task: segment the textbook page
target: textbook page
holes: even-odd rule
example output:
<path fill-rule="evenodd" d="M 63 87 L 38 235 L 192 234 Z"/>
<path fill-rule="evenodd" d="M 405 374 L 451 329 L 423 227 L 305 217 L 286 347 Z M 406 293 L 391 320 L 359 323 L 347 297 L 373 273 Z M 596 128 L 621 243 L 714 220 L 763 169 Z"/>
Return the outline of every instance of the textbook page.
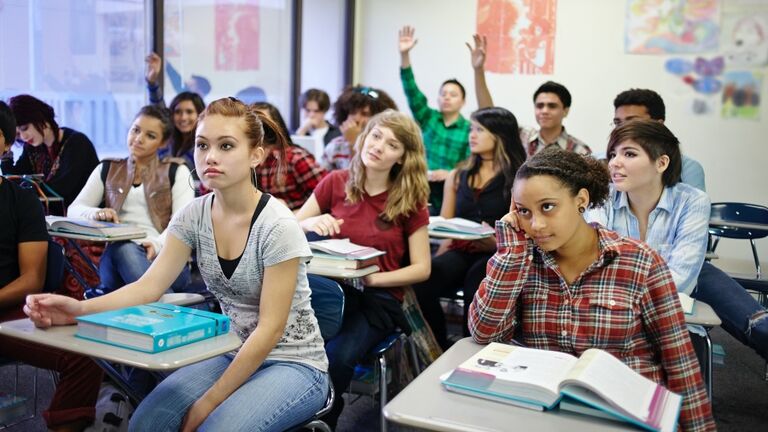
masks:
<path fill-rule="evenodd" d="M 564 385 L 585 383 L 607 403 L 622 410 L 639 419 L 646 420 L 649 416 L 649 409 L 658 384 L 644 377 L 627 366 L 618 359 L 606 352 L 598 349 L 590 349 L 584 352 L 577 363 L 567 376 Z"/>

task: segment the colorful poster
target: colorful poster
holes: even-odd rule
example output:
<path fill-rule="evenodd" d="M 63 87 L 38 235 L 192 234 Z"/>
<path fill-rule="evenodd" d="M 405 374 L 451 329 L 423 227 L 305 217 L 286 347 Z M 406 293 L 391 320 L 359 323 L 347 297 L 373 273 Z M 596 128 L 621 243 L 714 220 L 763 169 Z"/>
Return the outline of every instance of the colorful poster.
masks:
<path fill-rule="evenodd" d="M 734 118 L 759 120 L 760 116 L 760 110 L 762 79 L 762 74 L 758 72 L 744 71 L 725 72 L 722 99 L 722 114 L 723 118 Z"/>
<path fill-rule="evenodd" d="M 628 0 L 625 43 L 625 52 L 636 54 L 666 54 L 699 53 L 718 49 L 720 8 L 720 0 Z"/>
<path fill-rule="evenodd" d="M 477 33 L 487 36 L 488 42 L 485 69 L 497 73 L 536 74 L 552 74 L 554 70 L 554 59 L 557 0 L 478 0 L 477 11 Z"/>
<path fill-rule="evenodd" d="M 765 66 L 768 62 L 768 11 L 761 13 L 724 13 L 722 31 L 722 49 L 729 68 L 744 68 Z"/>
<path fill-rule="evenodd" d="M 259 38 L 260 28 L 258 0 L 247 0 L 235 3 L 230 0 L 217 0 L 215 7 L 215 69 L 223 71 L 236 71 L 259 70 Z"/>

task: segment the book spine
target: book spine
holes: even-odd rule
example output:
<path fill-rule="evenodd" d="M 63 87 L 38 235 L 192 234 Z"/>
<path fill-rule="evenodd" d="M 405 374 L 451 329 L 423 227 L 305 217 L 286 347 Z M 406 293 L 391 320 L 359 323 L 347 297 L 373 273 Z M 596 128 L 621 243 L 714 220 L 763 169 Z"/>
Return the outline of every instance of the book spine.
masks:
<path fill-rule="evenodd" d="M 155 352 L 160 352 L 195 342 L 204 339 L 212 337 L 216 335 L 216 324 L 215 320 L 209 320 L 208 322 L 199 324 L 195 326 L 178 330 L 155 336 L 153 346 Z"/>

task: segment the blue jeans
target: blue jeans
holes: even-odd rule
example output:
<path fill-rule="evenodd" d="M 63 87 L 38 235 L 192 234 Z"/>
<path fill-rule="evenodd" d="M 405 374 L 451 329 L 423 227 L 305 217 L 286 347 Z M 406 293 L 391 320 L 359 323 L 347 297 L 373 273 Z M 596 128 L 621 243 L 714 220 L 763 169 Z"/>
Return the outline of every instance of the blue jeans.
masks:
<path fill-rule="evenodd" d="M 282 431 L 306 422 L 324 406 L 328 390 L 328 374 L 309 366 L 300 363 L 280 361 L 265 361 L 255 373 L 211 413 L 199 427 L 198 431 Z M 232 361 L 232 355 L 223 355 L 179 369 L 164 380 L 140 403 L 130 420 L 129 431 L 178 431 L 189 408 L 198 399 L 217 381 Z"/>
<path fill-rule="evenodd" d="M 101 258 L 99 269 L 101 284 L 105 292 L 111 292 L 125 285 L 136 281 L 146 272 L 151 263 L 146 257 L 146 249 L 142 246 L 131 241 L 119 241 L 108 244 Z M 187 265 L 170 287 L 173 292 L 183 292 L 190 281 L 190 272 Z"/>
<path fill-rule="evenodd" d="M 768 361 L 768 313 L 743 287 L 721 270 L 707 262 L 705 262 L 699 275 L 697 286 L 692 296 L 710 305 L 721 320 L 723 329 L 744 344 L 754 349 L 760 355 Z"/>

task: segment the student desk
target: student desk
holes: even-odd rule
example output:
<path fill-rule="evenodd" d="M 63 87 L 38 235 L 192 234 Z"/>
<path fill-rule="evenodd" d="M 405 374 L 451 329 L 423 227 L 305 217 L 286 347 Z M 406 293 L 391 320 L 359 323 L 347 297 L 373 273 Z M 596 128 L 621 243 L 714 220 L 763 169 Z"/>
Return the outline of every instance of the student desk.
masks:
<path fill-rule="evenodd" d="M 314 266 L 310 263 L 307 267 L 307 273 L 310 274 L 327 277 L 335 279 L 351 279 L 360 278 L 377 272 L 380 270 L 378 266 L 374 265 L 360 269 L 355 270 L 318 266 Z"/>
<path fill-rule="evenodd" d="M 709 330 L 714 327 L 720 326 L 721 321 L 717 316 L 712 308 L 707 304 L 698 300 L 695 300 L 692 314 L 685 314 L 685 318 L 686 324 L 699 325 L 705 328 L 705 333 L 706 353 L 707 363 L 706 368 L 702 368 L 702 372 L 708 394 L 712 399 L 712 374 L 713 352 L 711 339 L 709 335 Z"/>
<path fill-rule="evenodd" d="M 464 338 L 456 343 L 432 364 L 383 408 L 385 418 L 396 423 L 429 430 L 458 432 L 481 431 L 485 432 L 518 430 L 523 431 L 582 432 L 592 432 L 626 430 L 636 430 L 622 423 L 571 413 L 561 412 L 557 409 L 542 412 L 452 392 L 445 390 L 440 382 L 440 376 L 453 369 L 484 347 L 475 343 L 469 338 Z"/>
<path fill-rule="evenodd" d="M 128 366 L 157 371 L 170 371 L 226 353 L 241 347 L 240 338 L 232 332 L 162 352 L 153 354 L 140 352 L 75 337 L 77 325 L 57 326 L 45 329 L 36 328 L 28 318 L 0 323 L 0 333 L 9 336 L 92 357 L 127 395 L 136 406 L 144 396 L 131 387 L 123 375 L 113 368 L 108 362 L 113 362 Z"/>
<path fill-rule="evenodd" d="M 467 240 L 480 240 L 484 238 L 493 237 L 491 236 L 484 236 L 476 234 L 470 234 L 456 233 L 443 231 L 433 230 L 429 230 L 428 233 L 430 239 L 444 239 Z"/>
<path fill-rule="evenodd" d="M 755 223 L 747 222 L 731 221 L 714 218 L 709 220 L 709 226 L 713 228 L 738 228 L 746 230 L 764 231 L 768 231 L 768 223 Z"/>

